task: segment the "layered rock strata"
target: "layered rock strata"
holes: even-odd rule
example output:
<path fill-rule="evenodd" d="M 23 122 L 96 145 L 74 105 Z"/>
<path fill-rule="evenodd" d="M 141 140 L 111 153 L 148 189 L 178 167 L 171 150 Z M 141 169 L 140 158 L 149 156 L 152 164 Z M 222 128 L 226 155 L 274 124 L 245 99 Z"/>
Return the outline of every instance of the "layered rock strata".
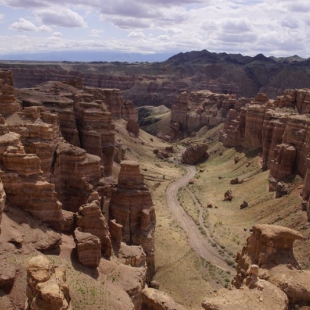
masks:
<path fill-rule="evenodd" d="M 110 234 L 106 220 L 104 216 L 103 216 L 99 207 L 99 201 L 95 200 L 80 207 L 78 212 L 76 215 L 76 224 L 80 232 L 86 232 L 98 237 L 101 243 L 101 249 L 102 253 L 106 258 L 110 258 L 112 251 L 112 247 L 111 243 Z"/>
<path fill-rule="evenodd" d="M 223 123 L 230 109 L 236 109 L 237 112 L 251 100 L 243 98 L 237 99 L 235 95 L 231 94 L 228 95 L 212 93 L 211 91 L 193 91 L 191 92 L 182 92 L 178 97 L 175 103 L 171 108 L 171 126 L 169 135 L 174 139 L 179 133 L 184 132 L 186 133 L 195 131 L 204 126 L 213 127 L 221 123 Z"/>
<path fill-rule="evenodd" d="M 270 174 L 272 182 L 276 183 L 285 179 L 295 173 L 305 178 L 302 192 L 303 200 L 309 201 L 310 186 L 307 159 L 310 155 L 310 121 L 308 116 L 303 114 L 307 113 L 308 88 L 301 90 L 286 90 L 283 95 L 274 100 L 269 100 L 262 94 L 258 94 L 248 107 L 241 109 L 240 113 L 234 109 L 229 111 L 220 140 L 225 146 L 234 147 L 242 147 L 246 151 L 262 148 L 262 166 L 263 170 L 270 169 Z"/>
<path fill-rule="evenodd" d="M 43 310 L 68 310 L 72 309 L 69 289 L 66 283 L 66 271 L 64 267 L 54 267 L 47 257 L 41 255 L 40 256 L 36 256 L 30 259 L 27 270 L 27 290 L 26 288 L 27 299 L 25 307 L 26 310 L 34 310 L 38 309 Z"/>
<path fill-rule="evenodd" d="M 107 109 L 106 105 L 100 99 L 92 102 L 79 102 L 75 108 L 76 112 L 77 126 L 80 137 L 80 143 L 81 147 L 91 154 L 99 156 L 104 167 L 104 172 L 105 176 L 109 176 L 112 174 L 112 170 L 114 151 L 115 137 L 114 126 L 112 123 L 111 114 Z"/>
<path fill-rule="evenodd" d="M 101 257 L 101 243 L 99 238 L 87 232 L 82 232 L 78 227 L 74 232 L 74 237 L 76 245 L 77 257 L 79 262 L 83 265 L 94 268 L 97 268 L 99 265 Z"/>
<path fill-rule="evenodd" d="M 233 285 L 238 288 L 244 283 L 249 281 L 249 271 L 252 264 L 256 264 L 259 268 L 258 277 L 268 281 L 282 290 L 287 296 L 291 306 L 297 304 L 301 304 L 306 306 L 310 306 L 308 296 L 310 296 L 310 285 L 308 280 L 310 272 L 306 270 L 301 270 L 293 253 L 293 241 L 303 239 L 303 236 L 298 232 L 288 228 L 274 225 L 261 224 L 253 226 L 253 231 L 247 241 L 247 245 L 243 248 L 241 253 L 238 253 L 236 258 L 237 266 L 237 274 L 232 282 Z"/>
<path fill-rule="evenodd" d="M 117 227 L 117 224 L 121 226 L 121 240 L 128 244 L 137 245 L 141 245 L 147 257 L 147 281 L 149 282 L 155 273 L 154 252 L 154 233 L 156 220 L 155 217 L 155 211 L 150 192 L 144 182 L 144 178 L 139 169 L 139 164 L 134 161 L 122 161 L 118 180 L 118 184 L 112 194 L 109 209 L 111 233 L 113 239 L 120 239 L 120 231 Z M 112 220 L 116 220 L 113 225 Z"/>
<path fill-rule="evenodd" d="M 187 148 L 186 149 L 182 154 L 182 161 L 187 164 L 192 165 L 194 165 L 198 163 L 206 160 L 209 156 L 207 152 L 208 148 L 209 147 L 205 144 L 198 144 Z"/>
<path fill-rule="evenodd" d="M 260 224 L 253 226 L 252 233 L 247 240 L 247 245 L 243 247 L 242 252 L 237 254 L 236 260 L 237 264 L 237 273 L 232 282 L 233 286 L 232 290 L 220 290 L 216 297 L 208 298 L 202 303 L 202 307 L 207 310 L 244 309 L 280 309 L 287 310 L 302 306 L 309 307 L 310 286 L 308 278 L 310 274 L 308 270 L 300 270 L 299 266 L 293 254 L 293 241 L 303 239 L 302 235 L 298 232 L 288 228 L 274 225 Z"/>
<path fill-rule="evenodd" d="M 55 152 L 54 157 L 51 176 L 51 180 L 55 185 L 58 199 L 62 202 L 64 211 L 65 210 L 76 212 L 78 211 L 79 207 L 87 203 L 89 197 L 92 193 L 94 189 L 94 186 L 98 185 L 101 177 L 100 158 L 97 156 L 89 154 L 84 150 L 67 143 L 60 142 Z"/>

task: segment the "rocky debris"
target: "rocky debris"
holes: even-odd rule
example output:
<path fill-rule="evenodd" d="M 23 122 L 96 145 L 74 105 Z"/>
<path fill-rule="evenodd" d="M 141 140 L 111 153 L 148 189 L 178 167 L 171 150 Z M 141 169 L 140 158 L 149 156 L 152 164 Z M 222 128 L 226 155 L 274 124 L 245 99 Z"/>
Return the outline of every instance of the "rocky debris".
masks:
<path fill-rule="evenodd" d="M 233 198 L 232 191 L 231 190 L 227 190 L 224 194 L 224 201 L 231 201 Z"/>
<path fill-rule="evenodd" d="M 77 257 L 80 263 L 83 265 L 94 268 L 97 268 L 99 265 L 101 257 L 101 243 L 99 238 L 95 236 L 90 233 L 85 232 L 81 232 L 77 227 L 74 232 L 74 236 L 76 245 Z"/>
<path fill-rule="evenodd" d="M 132 134 L 136 137 L 140 136 L 139 135 L 140 126 L 139 125 L 136 121 L 129 119 L 126 125 L 126 128 L 128 132 Z"/>
<path fill-rule="evenodd" d="M 236 164 L 240 161 L 240 157 L 236 155 L 234 158 L 234 163 Z"/>
<path fill-rule="evenodd" d="M 66 271 L 64 267 L 54 267 L 47 257 L 40 255 L 34 257 L 29 260 L 27 271 L 27 290 L 26 288 L 27 299 L 25 307 L 26 310 L 34 310 L 38 309 L 43 310 L 68 310 L 72 309 L 71 304 L 71 300 L 68 287 L 66 283 Z"/>
<path fill-rule="evenodd" d="M 91 202 L 80 207 L 76 215 L 76 225 L 79 229 L 80 232 L 87 232 L 99 238 L 101 243 L 101 249 L 102 253 L 106 258 L 110 258 L 112 251 L 112 247 L 111 242 L 110 235 L 107 223 L 105 218 L 101 212 L 99 205 L 99 201 L 95 200 Z"/>
<path fill-rule="evenodd" d="M 14 284 L 14 283 L 16 276 L 16 271 L 17 271 L 15 266 L 11 264 L 2 263 L 0 266 L 0 289 L 5 291 L 8 292 L 10 291 Z"/>
<path fill-rule="evenodd" d="M 181 305 L 174 302 L 172 298 L 165 293 L 155 289 L 151 288 L 144 288 L 142 292 L 142 309 L 159 310 L 185 310 L 185 308 Z"/>
<path fill-rule="evenodd" d="M 130 246 L 122 242 L 120 246 L 120 248 L 118 252 L 118 257 L 121 263 L 132 266 L 133 267 L 146 267 L 146 256 L 141 246 L 136 246 L 132 245 Z"/>
<path fill-rule="evenodd" d="M 202 302 L 202 308 L 206 310 L 227 310 L 236 309 L 240 310 L 255 309 L 265 309 L 288 310 L 288 299 L 285 293 L 278 288 L 274 285 L 267 281 L 261 279 L 257 279 L 257 277 L 252 275 L 248 285 L 244 284 L 240 289 L 236 289 L 230 290 L 223 289 L 219 291 L 216 297 L 208 298 Z"/>
<path fill-rule="evenodd" d="M 289 188 L 288 185 L 283 182 L 278 182 L 276 185 L 276 198 L 279 198 L 283 196 L 288 195 L 290 191 L 289 192 Z"/>
<path fill-rule="evenodd" d="M 207 152 L 208 148 L 209 147 L 205 144 L 198 144 L 187 148 L 182 154 L 182 161 L 187 164 L 192 165 L 194 165 L 198 163 L 206 160 L 209 156 Z"/>
<path fill-rule="evenodd" d="M 154 256 L 154 233 L 156 220 L 155 215 L 155 211 L 150 192 L 144 182 L 144 178 L 139 169 L 139 163 L 132 161 L 122 161 L 120 172 L 118 178 L 118 185 L 113 191 L 109 207 L 109 219 L 111 220 L 109 224 L 115 230 L 111 233 L 114 239 L 119 239 L 120 226 L 115 225 L 119 223 L 122 227 L 122 241 L 128 244 L 137 245 L 141 245 L 146 255 L 148 268 L 147 281 L 149 282 L 153 276 L 155 271 Z"/>
<path fill-rule="evenodd" d="M 247 202 L 246 201 L 242 201 L 244 202 L 240 205 L 240 209 L 243 209 L 248 207 L 249 206 Z"/>
<path fill-rule="evenodd" d="M 235 178 L 230 180 L 230 184 L 234 185 L 239 184 L 240 184 L 244 183 L 244 179 L 241 179 L 241 180 L 237 177 Z"/>

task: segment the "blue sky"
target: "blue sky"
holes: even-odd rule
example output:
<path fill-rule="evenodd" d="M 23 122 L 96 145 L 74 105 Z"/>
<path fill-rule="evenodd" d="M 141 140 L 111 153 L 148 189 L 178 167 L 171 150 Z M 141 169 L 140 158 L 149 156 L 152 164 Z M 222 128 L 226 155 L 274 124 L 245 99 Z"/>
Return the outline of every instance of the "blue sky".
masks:
<path fill-rule="evenodd" d="M 310 5 L 307 0 L 193 0 L 34 0 L 0 0 L 0 55 L 10 54 L 78 50 L 127 52 L 134 53 L 174 53 L 206 49 L 213 52 L 239 53 L 253 56 L 259 53 L 267 55 L 282 56 L 298 55 L 306 58 L 310 57 Z"/>

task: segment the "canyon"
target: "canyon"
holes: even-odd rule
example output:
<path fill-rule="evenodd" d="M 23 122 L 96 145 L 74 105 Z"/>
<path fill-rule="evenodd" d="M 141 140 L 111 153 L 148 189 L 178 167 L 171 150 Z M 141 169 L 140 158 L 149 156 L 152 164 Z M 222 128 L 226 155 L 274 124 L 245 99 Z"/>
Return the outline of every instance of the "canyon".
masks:
<path fill-rule="evenodd" d="M 207 64 L 218 72 L 218 60 L 245 66 L 246 73 L 257 62 L 275 71 L 277 64 L 285 71 L 301 66 L 304 60 L 284 62 L 259 56 L 252 58 L 202 52 L 173 56 L 165 65 L 168 71 L 171 65 L 183 66 L 185 74 L 168 82 L 168 76 L 148 76 L 138 64 L 96 64 L 112 72 L 111 67 L 130 68 L 132 75 L 90 74 L 77 70 L 71 71 L 76 64 L 21 65 L 11 64 L 12 70 L 0 71 L 0 153 L 1 267 L 1 289 L 0 306 L 7 309 L 27 309 L 204 309 L 262 308 L 293 309 L 298 306 L 308 307 L 310 294 L 308 253 L 310 232 L 309 135 L 310 90 L 306 88 L 283 89 L 269 84 L 246 88 L 251 83 L 244 79 L 245 89 L 220 77 L 212 79 L 194 70 Z M 166 104 L 165 116 L 154 127 L 157 136 L 151 135 L 140 128 L 136 106 L 142 105 L 145 99 L 146 104 Z M 161 64 L 144 64 L 161 74 L 164 70 Z M 225 191 L 230 193 L 230 199 L 223 199 Z M 188 71 L 186 65 L 189 61 L 194 68 Z"/>

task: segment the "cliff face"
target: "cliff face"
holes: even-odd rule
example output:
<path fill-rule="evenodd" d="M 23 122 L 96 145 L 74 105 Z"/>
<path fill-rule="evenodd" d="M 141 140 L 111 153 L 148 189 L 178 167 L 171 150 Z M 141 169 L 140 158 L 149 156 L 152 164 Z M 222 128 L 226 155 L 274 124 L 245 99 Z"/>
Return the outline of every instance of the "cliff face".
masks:
<path fill-rule="evenodd" d="M 109 208 L 110 212 L 109 217 L 111 221 L 115 220 L 114 223 L 109 224 L 115 228 L 111 232 L 114 239 L 130 244 L 137 245 L 141 245 L 146 254 L 147 266 L 147 280 L 149 283 L 155 272 L 154 249 L 154 233 L 156 220 L 155 217 L 155 211 L 150 192 L 144 182 L 143 176 L 140 172 L 138 163 L 133 161 L 122 161 L 120 173 L 118 179 L 118 187 L 113 191 Z M 116 224 L 120 224 L 119 229 L 116 229 Z"/>
<path fill-rule="evenodd" d="M 224 122 L 230 109 L 235 109 L 238 111 L 250 101 L 250 99 L 240 98 L 242 99 L 236 99 L 236 95 L 228 95 L 213 93 L 209 91 L 194 91 L 190 92 L 182 92 L 177 98 L 175 104 L 172 105 L 171 110 L 171 124 L 169 136 L 173 139 L 181 133 L 190 133 L 204 126 L 213 127 Z"/>
<path fill-rule="evenodd" d="M 67 83 L 49 82 L 30 89 L 13 90 L 12 73 L 8 72 L 0 72 L 0 95 L 9 90 L 10 100 L 0 101 L 4 115 L 0 117 L 0 222 L 4 209 L 6 221 L 4 227 L 8 229 L 8 215 L 12 216 L 13 208 L 17 219 L 23 218 L 21 226 L 18 219 L 12 225 L 21 232 L 11 237 L 7 230 L 5 236 L 9 240 L 3 248 L 32 255 L 33 244 L 28 248 L 23 234 L 28 235 L 24 228 L 31 230 L 39 229 L 41 233 L 33 232 L 34 236 L 29 243 L 36 244 L 36 250 L 54 250 L 61 253 L 62 257 L 69 256 L 68 262 L 73 262 L 77 270 L 85 270 L 90 275 L 94 275 L 98 283 L 104 281 L 112 283 L 114 295 L 126 300 L 125 306 L 119 299 L 111 304 L 113 309 L 142 309 L 142 292 L 146 281 L 150 282 L 155 272 L 154 251 L 155 210 L 149 190 L 136 162 L 122 161 L 117 186 L 112 172 L 115 147 L 118 162 L 122 160 L 125 152 L 120 141 L 115 141 L 115 132 L 113 119 L 126 118 L 129 124 L 136 124 L 137 116 L 132 102 L 123 100 L 119 90 L 84 87 L 82 79 L 70 79 Z M 31 260 L 28 270 L 27 309 L 71 309 L 70 298 L 65 281 L 65 274 L 63 269 L 51 266 L 49 261 L 39 257 Z M 157 294 L 155 303 L 164 305 L 166 301 L 164 294 Z M 57 234 L 45 226 L 51 226 L 67 235 Z M 37 273 L 44 275 L 44 279 L 37 278 Z M 57 236 L 51 239 L 50 230 Z M 46 238 L 41 237 L 47 229 Z M 134 130 L 138 133 L 139 127 L 135 126 Z M 111 280 L 117 278 L 117 283 Z"/>
<path fill-rule="evenodd" d="M 302 193 L 304 199 L 309 200 L 309 181 L 308 164 L 307 159 L 310 153 L 310 126 L 310 120 L 308 116 L 308 105 L 309 89 L 301 90 L 286 90 L 283 96 L 279 96 L 276 100 L 267 100 L 265 96 L 260 94 L 252 101 L 248 107 L 243 109 L 239 112 L 234 109 L 229 111 L 221 136 L 221 140 L 225 146 L 233 147 L 240 146 L 247 150 L 251 150 L 262 148 L 262 166 L 263 170 L 270 169 L 270 176 L 276 181 L 280 181 L 288 177 L 293 173 L 297 173 L 304 178 L 304 184 Z M 265 98 L 259 102 L 258 97 Z"/>

